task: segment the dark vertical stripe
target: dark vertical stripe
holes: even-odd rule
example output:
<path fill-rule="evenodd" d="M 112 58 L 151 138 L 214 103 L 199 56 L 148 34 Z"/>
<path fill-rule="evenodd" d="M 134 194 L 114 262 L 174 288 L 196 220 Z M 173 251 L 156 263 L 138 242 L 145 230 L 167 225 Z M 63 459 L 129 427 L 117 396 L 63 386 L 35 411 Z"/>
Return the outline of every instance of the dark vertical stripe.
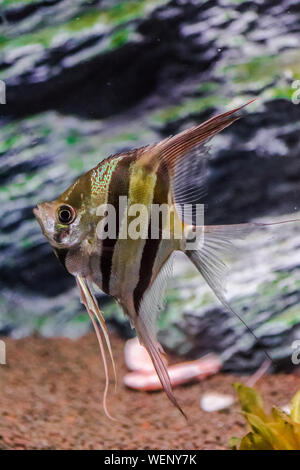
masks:
<path fill-rule="evenodd" d="M 142 255 L 139 273 L 139 280 L 134 291 L 134 304 L 137 315 L 139 308 L 143 296 L 151 281 L 154 264 L 161 241 L 161 236 L 157 239 L 151 239 L 151 221 L 150 219 L 148 227 L 148 237 L 145 243 Z M 162 204 L 168 202 L 169 180 L 167 169 L 165 165 L 162 163 L 157 172 L 157 179 L 154 190 L 153 204 Z M 162 227 L 162 221 L 160 216 L 159 228 L 159 232 L 161 235 Z"/>
<path fill-rule="evenodd" d="M 109 295 L 109 288 L 114 250 L 119 234 L 119 217 L 123 218 L 123 214 L 119 214 L 119 196 L 128 196 L 130 173 L 130 164 L 135 161 L 137 155 L 137 151 L 133 151 L 118 162 L 117 166 L 112 174 L 108 189 L 108 194 L 107 203 L 114 206 L 116 213 L 116 238 L 107 238 L 103 241 L 102 248 L 102 252 L 100 260 L 100 267 L 102 275 L 102 290 Z"/>

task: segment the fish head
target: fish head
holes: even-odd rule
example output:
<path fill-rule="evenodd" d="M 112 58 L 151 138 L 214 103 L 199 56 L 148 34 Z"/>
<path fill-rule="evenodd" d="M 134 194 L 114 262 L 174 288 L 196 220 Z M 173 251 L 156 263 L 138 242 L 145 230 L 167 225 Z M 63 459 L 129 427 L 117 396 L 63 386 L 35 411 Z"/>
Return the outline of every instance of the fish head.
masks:
<path fill-rule="evenodd" d="M 52 246 L 56 248 L 70 248 L 80 243 L 82 236 L 82 232 L 80 224 L 80 215 L 71 205 L 60 203 L 56 200 L 51 202 L 45 202 L 37 206 L 33 211 L 40 225 L 44 235 Z"/>
<path fill-rule="evenodd" d="M 91 231 L 92 222 L 91 209 L 89 202 L 89 192 L 85 190 L 85 185 L 82 184 L 86 178 L 83 178 L 76 181 L 71 187 L 55 200 L 50 202 L 46 202 L 39 204 L 32 210 L 40 225 L 43 233 L 52 247 L 60 249 L 66 249 L 80 247 L 81 242 L 88 237 Z"/>

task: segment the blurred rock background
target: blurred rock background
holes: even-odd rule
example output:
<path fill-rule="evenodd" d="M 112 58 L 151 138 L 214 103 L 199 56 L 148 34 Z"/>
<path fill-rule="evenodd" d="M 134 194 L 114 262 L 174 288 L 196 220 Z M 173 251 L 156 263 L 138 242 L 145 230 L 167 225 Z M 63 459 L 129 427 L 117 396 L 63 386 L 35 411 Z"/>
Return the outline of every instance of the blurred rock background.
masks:
<path fill-rule="evenodd" d="M 79 175 L 110 154 L 151 143 L 200 122 L 213 115 L 257 97 L 257 101 L 249 106 L 249 115 L 215 138 L 209 174 L 208 193 L 203 202 L 207 205 L 206 223 L 239 223 L 261 218 L 271 221 L 300 217 L 300 91 L 300 5 L 298 0 L 170 0 L 2 0 L 0 20 L 0 79 L 6 84 L 6 104 L 0 104 L 0 334 L 18 337 L 30 334 L 80 336 L 90 328 L 90 322 L 79 302 L 73 279 L 59 265 L 32 214 L 32 208 L 39 202 L 54 199 Z M 166 348 L 194 358 L 211 351 L 223 352 L 225 360 L 224 370 L 247 371 L 257 368 L 264 358 L 263 347 L 276 359 L 278 368 L 291 369 L 292 342 L 300 337 L 300 245 L 299 222 L 252 234 L 241 246 L 240 255 L 233 259 L 228 276 L 228 298 L 258 336 L 259 342 L 253 339 L 239 320 L 234 318 L 222 308 L 190 264 L 179 257 L 167 294 L 166 307 L 160 318 L 160 338 Z M 125 337 L 132 334 L 128 323 L 111 300 L 101 295 L 100 302 L 112 327 Z"/>

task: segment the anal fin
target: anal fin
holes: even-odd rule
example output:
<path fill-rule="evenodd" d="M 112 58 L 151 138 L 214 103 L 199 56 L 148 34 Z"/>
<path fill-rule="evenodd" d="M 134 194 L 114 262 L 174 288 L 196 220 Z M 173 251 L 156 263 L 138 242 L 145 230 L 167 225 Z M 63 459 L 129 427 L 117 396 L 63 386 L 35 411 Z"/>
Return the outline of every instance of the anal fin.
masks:
<path fill-rule="evenodd" d="M 167 396 L 173 405 L 179 410 L 187 421 L 187 417 L 182 409 L 179 404 L 173 392 L 169 375 L 166 362 L 163 356 L 163 352 L 161 347 L 156 338 L 152 338 L 148 332 L 146 327 L 141 318 L 138 318 L 136 326 L 138 333 L 142 343 L 146 348 L 150 356 L 160 381 Z"/>
<path fill-rule="evenodd" d="M 163 263 L 155 277 L 146 290 L 141 300 L 136 314 L 132 316 L 140 341 L 145 347 L 149 354 L 160 381 L 169 399 L 179 410 L 186 419 L 188 419 L 178 403 L 172 389 L 171 383 L 163 350 L 157 339 L 156 330 L 156 322 L 158 314 L 162 307 L 163 297 L 168 279 L 172 272 L 173 258 L 172 253 L 167 260 Z"/>

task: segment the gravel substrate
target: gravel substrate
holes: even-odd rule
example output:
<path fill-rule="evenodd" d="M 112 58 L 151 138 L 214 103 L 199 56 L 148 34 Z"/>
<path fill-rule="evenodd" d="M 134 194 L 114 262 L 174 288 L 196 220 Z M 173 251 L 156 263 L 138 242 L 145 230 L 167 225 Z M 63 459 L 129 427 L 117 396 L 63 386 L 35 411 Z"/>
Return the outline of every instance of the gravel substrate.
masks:
<path fill-rule="evenodd" d="M 202 382 L 175 388 L 175 394 L 189 418 L 188 424 L 161 392 L 152 393 L 138 392 L 126 389 L 122 384 L 122 378 L 126 371 L 123 356 L 123 341 L 113 336 L 112 343 L 118 370 L 119 382 L 117 393 L 111 386 L 109 401 L 109 409 L 114 416 L 119 418 L 119 422 L 113 422 L 107 419 L 102 410 L 102 391 L 104 387 L 103 369 L 94 335 L 90 334 L 75 341 L 63 338 L 47 339 L 36 336 L 19 340 L 5 339 L 7 351 L 7 365 L 0 365 L 0 449 L 228 449 L 229 437 L 245 435 L 247 427 L 236 403 L 227 411 L 207 413 L 200 409 L 200 398 L 203 393 L 209 391 L 233 394 L 232 382 L 245 379 L 222 374 L 209 378 Z M 280 375 L 264 376 L 257 386 L 268 404 L 286 405 L 300 386 L 300 377 L 296 375 Z"/>

